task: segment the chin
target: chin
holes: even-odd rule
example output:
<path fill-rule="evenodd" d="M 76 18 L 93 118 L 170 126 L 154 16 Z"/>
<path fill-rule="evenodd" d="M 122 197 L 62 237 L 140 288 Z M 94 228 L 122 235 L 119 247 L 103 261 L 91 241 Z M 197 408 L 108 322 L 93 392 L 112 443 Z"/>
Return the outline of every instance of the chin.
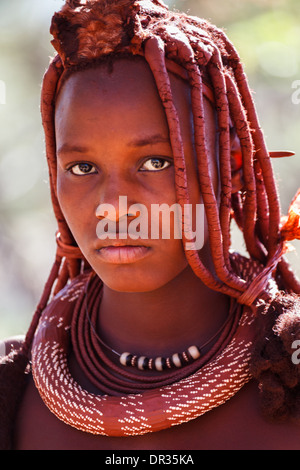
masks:
<path fill-rule="evenodd" d="M 109 287 L 108 288 L 117 292 L 130 293 L 137 293 L 150 292 L 162 287 L 163 283 L 158 283 L 156 279 L 151 282 L 139 281 L 135 279 L 119 279 L 121 280 L 115 279 L 108 279 L 104 276 L 99 276 L 105 286 Z"/>
<path fill-rule="evenodd" d="M 147 260 L 142 260 L 141 264 L 137 263 L 121 264 L 120 265 L 114 264 L 109 265 L 107 264 L 99 263 L 97 259 L 90 259 L 95 262 L 90 264 L 105 286 L 114 291 L 126 293 L 144 293 L 158 290 L 166 286 L 181 274 L 185 270 L 187 263 L 185 259 L 180 263 L 180 260 L 173 265 L 168 265 L 167 262 L 147 262 Z"/>

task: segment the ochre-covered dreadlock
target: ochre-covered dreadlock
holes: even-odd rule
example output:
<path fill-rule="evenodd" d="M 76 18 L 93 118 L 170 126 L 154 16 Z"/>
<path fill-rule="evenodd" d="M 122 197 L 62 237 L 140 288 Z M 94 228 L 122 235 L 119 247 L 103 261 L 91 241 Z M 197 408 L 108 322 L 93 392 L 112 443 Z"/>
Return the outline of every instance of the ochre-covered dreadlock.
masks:
<path fill-rule="evenodd" d="M 60 12 L 54 15 L 51 28 L 56 55 L 44 77 L 41 106 L 49 170 L 52 201 L 58 225 L 56 260 L 21 351 L 15 360 L 23 360 L 22 373 L 28 362 L 32 340 L 41 314 L 52 295 L 58 292 L 88 265 L 74 239 L 59 206 L 56 191 L 56 152 L 54 120 L 56 94 L 70 73 L 88 67 L 109 57 L 113 59 L 124 53 L 144 57 L 152 71 L 166 114 L 174 160 L 177 201 L 183 206 L 189 203 L 189 189 L 187 183 L 184 153 L 178 116 L 174 103 L 165 59 L 175 62 L 184 69 L 190 85 L 199 181 L 208 223 L 209 237 L 215 272 L 210 272 L 203 264 L 197 250 L 186 250 L 186 257 L 195 274 L 210 288 L 235 298 L 241 303 L 269 311 L 269 332 L 264 331 L 262 341 L 258 346 L 252 374 L 262 383 L 261 388 L 266 388 L 268 397 L 276 395 L 276 405 L 269 398 L 267 407 L 276 417 L 295 412 L 291 402 L 286 406 L 286 393 L 293 397 L 298 390 L 298 376 L 287 351 L 280 341 L 279 325 L 274 333 L 272 329 L 277 317 L 281 315 L 279 322 L 284 325 L 283 315 L 287 312 L 294 327 L 290 328 L 295 338 L 300 310 L 299 298 L 300 284 L 284 257 L 287 239 L 300 238 L 298 197 L 293 201 L 288 218 L 282 223 L 280 206 L 269 153 L 264 140 L 247 80 L 238 54 L 223 32 L 204 20 L 169 10 L 161 0 L 67 0 Z M 205 139 L 206 131 L 203 103 L 203 81 L 213 90 L 217 122 L 221 196 L 219 204 L 215 194 L 208 163 L 208 155 Z M 242 232 L 250 258 L 261 264 L 261 273 L 249 283 L 236 271 L 230 252 L 230 231 L 233 218 Z M 234 170 L 229 135 L 234 128 L 240 144 L 242 166 L 238 169 L 242 174 L 244 186 L 238 193 L 232 193 L 232 177 Z M 267 352 L 263 343 L 273 335 L 277 339 L 276 356 L 285 356 L 285 377 L 297 375 L 297 380 L 283 380 L 273 358 L 273 352 Z M 274 278 L 284 294 L 271 299 L 266 289 L 270 277 Z M 10 368 L 2 366 L 3 374 L 9 375 Z M 188 227 L 183 226 L 183 234 L 188 238 Z M 9 358 L 5 361 L 14 364 Z"/>

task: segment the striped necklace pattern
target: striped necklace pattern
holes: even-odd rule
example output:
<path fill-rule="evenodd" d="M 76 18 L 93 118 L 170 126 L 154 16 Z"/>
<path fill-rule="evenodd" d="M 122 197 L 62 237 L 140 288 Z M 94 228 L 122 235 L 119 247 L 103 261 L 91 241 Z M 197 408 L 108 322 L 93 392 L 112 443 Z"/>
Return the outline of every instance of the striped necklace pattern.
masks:
<path fill-rule="evenodd" d="M 105 372 L 101 372 L 102 379 L 94 378 L 94 383 L 102 384 L 98 394 L 90 393 L 79 385 L 71 375 L 68 365 L 68 358 L 74 333 L 74 321 L 77 312 L 83 310 L 87 278 L 86 275 L 77 278 L 56 297 L 43 312 L 32 347 L 32 373 L 37 388 L 43 400 L 48 407 L 60 420 L 78 429 L 89 433 L 110 436 L 126 436 L 139 435 L 164 429 L 192 420 L 224 403 L 237 393 L 251 378 L 249 370 L 253 343 L 255 339 L 254 314 L 249 307 L 239 307 L 230 325 L 230 330 L 217 349 L 205 358 L 201 357 L 180 370 L 162 378 L 152 377 L 145 381 L 144 372 L 140 383 L 134 385 L 127 377 L 128 372 L 124 366 L 123 377 L 119 377 L 120 367 L 106 376 L 108 367 L 104 368 Z M 113 376 L 116 383 L 110 384 Z M 81 358 L 81 365 L 85 361 Z"/>

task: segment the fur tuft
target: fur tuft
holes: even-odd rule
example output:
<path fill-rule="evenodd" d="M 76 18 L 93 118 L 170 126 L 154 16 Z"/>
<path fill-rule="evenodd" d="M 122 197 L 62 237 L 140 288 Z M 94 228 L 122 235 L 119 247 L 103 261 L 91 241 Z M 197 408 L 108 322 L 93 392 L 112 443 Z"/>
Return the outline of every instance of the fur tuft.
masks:
<path fill-rule="evenodd" d="M 300 300 L 298 295 L 280 293 L 271 303 L 264 315 L 261 316 L 261 320 L 259 325 L 257 346 L 253 356 L 253 360 L 251 372 L 254 378 L 258 379 L 260 392 L 262 411 L 265 416 L 270 419 L 280 421 L 289 419 L 300 424 L 300 365 L 293 361 L 293 355 L 294 351 L 293 346 L 294 341 L 300 340 Z"/>

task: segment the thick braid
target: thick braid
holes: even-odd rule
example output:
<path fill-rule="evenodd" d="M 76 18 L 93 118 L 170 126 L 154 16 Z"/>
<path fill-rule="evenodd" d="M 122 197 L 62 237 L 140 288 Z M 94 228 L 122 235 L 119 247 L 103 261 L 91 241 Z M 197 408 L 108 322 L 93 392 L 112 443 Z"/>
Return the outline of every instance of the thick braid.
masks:
<path fill-rule="evenodd" d="M 223 247 L 224 257 L 227 268 L 230 266 L 229 256 L 230 242 L 230 229 L 229 227 L 230 221 L 232 186 L 231 179 L 231 164 L 230 155 L 231 151 L 230 144 L 230 120 L 225 78 L 222 72 L 222 59 L 219 51 L 216 47 L 208 65 L 208 71 L 215 93 L 218 127 L 219 139 L 219 162 L 221 186 L 220 221 L 220 225 L 222 230 L 223 240 Z"/>
<path fill-rule="evenodd" d="M 229 146 L 229 114 L 226 100 L 225 80 L 216 78 L 216 86 L 220 88 L 221 92 L 218 99 L 217 109 L 219 109 L 219 127 L 225 131 L 221 133 L 220 141 L 221 163 L 222 197 L 220 221 L 219 223 L 219 210 L 213 186 L 207 159 L 207 150 L 205 140 L 205 126 L 201 77 L 198 66 L 195 61 L 194 52 L 185 35 L 172 26 L 172 35 L 168 34 L 168 30 L 166 26 L 163 36 L 166 43 L 166 49 L 171 50 L 181 64 L 186 68 L 191 86 L 191 93 L 194 124 L 195 145 L 197 152 L 200 187 L 204 202 L 209 226 L 209 231 L 212 253 L 216 272 L 223 285 L 220 290 L 227 293 L 226 286 L 232 287 L 232 295 L 238 297 L 245 286 L 243 280 L 237 278 L 231 268 L 229 258 L 230 232 L 229 227 L 231 206 L 230 202 L 231 196 L 231 174 Z M 193 270 L 195 265 L 194 260 L 199 264 L 199 257 L 195 256 L 192 260 Z M 220 66 L 219 60 L 216 60 L 216 66 Z M 223 112 L 224 106 L 225 100 L 225 112 Z M 187 259 L 190 254 L 186 253 Z"/>
<path fill-rule="evenodd" d="M 247 112 L 248 119 L 251 124 L 256 153 L 256 157 L 259 161 L 268 198 L 270 210 L 269 217 L 268 244 L 269 257 L 271 258 L 276 250 L 278 242 L 278 236 L 281 216 L 279 199 L 273 173 L 268 151 L 265 142 L 253 101 L 247 78 L 237 52 L 232 44 L 221 30 L 218 30 L 218 34 L 222 37 L 226 48 L 230 57 L 230 62 Z"/>
<path fill-rule="evenodd" d="M 245 184 L 246 194 L 243 200 L 243 204 L 238 210 L 238 216 L 243 212 L 244 223 L 240 224 L 242 229 L 245 240 L 249 253 L 257 259 L 264 261 L 266 251 L 263 246 L 261 241 L 255 240 L 256 224 L 262 220 L 266 222 L 262 231 L 265 235 L 263 238 L 267 245 L 268 233 L 266 229 L 269 225 L 269 221 L 268 217 L 269 213 L 265 187 L 259 164 L 256 165 L 259 168 L 258 173 L 261 192 L 259 196 L 259 204 L 256 204 L 255 197 L 256 190 L 255 185 L 255 181 L 253 178 L 253 156 L 254 150 L 253 139 L 250 127 L 248 121 L 247 113 L 240 99 L 240 91 L 227 68 L 222 67 L 222 59 L 218 64 L 217 71 L 221 70 L 225 77 L 227 98 L 230 100 L 230 115 L 235 124 L 235 128 L 239 136 L 243 154 L 243 177 Z M 257 219 L 255 211 L 258 205 L 259 216 L 264 216 Z M 217 83 L 215 83 L 214 89 L 219 89 Z M 222 58 L 226 64 L 227 58 Z M 219 49 L 217 54 L 221 55 Z M 240 222 L 243 219 L 239 217 Z M 240 198 L 235 198 L 241 200 Z"/>
<path fill-rule="evenodd" d="M 256 179 L 256 187 L 258 218 L 258 224 L 259 228 L 256 232 L 262 243 L 268 247 L 268 258 L 277 257 L 277 252 L 281 255 L 277 258 L 279 275 L 283 278 L 283 288 L 287 287 L 291 292 L 300 293 L 300 282 L 297 278 L 288 264 L 287 260 L 281 256 L 283 251 L 278 250 L 278 244 L 282 243 L 280 236 L 280 225 L 281 215 L 279 199 L 277 192 L 276 185 L 270 160 L 258 119 L 245 73 L 244 73 L 242 65 L 238 59 L 238 55 L 234 47 L 225 36 L 223 32 L 220 32 L 228 49 L 233 56 L 235 75 L 239 86 L 239 90 L 244 101 L 246 107 L 248 119 L 251 124 L 255 148 L 259 149 L 255 154 L 258 159 L 255 159 L 253 163 Z"/>
<path fill-rule="evenodd" d="M 60 208 L 56 192 L 57 169 L 56 156 L 56 144 L 54 119 L 55 105 L 55 98 L 59 81 L 63 72 L 62 62 L 57 56 L 51 63 L 44 77 L 42 90 L 41 109 L 42 121 L 45 135 L 46 149 L 46 154 L 49 170 L 49 176 L 53 209 L 58 225 L 58 231 L 62 243 L 70 247 L 76 247 L 74 239 L 70 231 Z M 70 280 L 75 277 L 80 273 L 80 264 L 77 259 L 68 253 L 67 256 L 67 263 Z M 64 268 L 62 277 L 58 283 L 62 288 L 67 281 L 66 272 Z M 64 256 L 61 246 L 59 255 Z"/>
<path fill-rule="evenodd" d="M 235 77 L 238 91 L 238 95 L 241 94 L 242 99 L 247 118 L 244 122 L 244 126 L 249 121 L 252 129 L 251 133 L 256 149 L 259 149 L 257 156 L 258 160 L 253 161 L 256 179 L 257 210 L 258 212 L 256 233 L 264 245 L 268 246 L 271 239 L 273 248 L 269 252 L 270 259 L 275 252 L 276 254 L 279 234 L 280 208 L 277 192 L 269 156 L 264 140 L 263 134 L 260 127 L 247 79 L 237 52 L 226 36 L 223 31 L 216 28 L 210 25 L 208 28 L 216 39 L 219 41 L 218 45 L 222 49 L 224 56 L 224 63 L 229 64 Z M 251 223 L 252 219 L 248 216 L 247 221 L 247 228 Z M 255 249 L 258 259 L 263 259 L 255 247 Z M 202 19 L 198 22 L 196 19 L 197 24 L 203 25 Z"/>
<path fill-rule="evenodd" d="M 247 248 L 251 256 L 261 261 L 265 260 L 265 249 L 257 237 L 256 231 L 257 211 L 256 188 L 256 182 L 253 167 L 253 144 L 249 128 L 247 125 L 247 117 L 241 103 L 237 87 L 230 75 L 226 74 L 227 91 L 232 118 L 241 146 L 243 157 L 243 177 L 246 190 L 246 194 L 243 209 L 243 217 L 242 228 Z"/>
<path fill-rule="evenodd" d="M 229 176 L 230 166 L 230 160 L 225 161 L 223 152 L 219 162 L 224 165 L 221 171 L 222 188 L 221 202 L 220 220 L 219 217 L 219 210 L 217 200 L 215 195 L 208 163 L 205 141 L 204 113 L 200 111 L 203 107 L 201 87 L 201 77 L 198 68 L 190 64 L 188 66 L 190 77 L 190 81 L 192 88 L 192 103 L 194 119 L 195 133 L 195 146 L 197 154 L 200 187 L 205 206 L 209 229 L 210 242 L 213 259 L 216 272 L 220 280 L 236 291 L 235 296 L 238 297 L 240 292 L 244 289 L 245 283 L 232 272 L 229 259 L 229 248 L 230 242 L 229 223 L 231 206 L 226 193 L 226 184 Z M 223 118 L 219 116 L 219 124 Z M 220 136 L 220 146 L 223 139 Z M 229 188 L 231 183 L 228 183 Z"/>
<path fill-rule="evenodd" d="M 145 47 L 145 57 L 150 67 L 155 78 L 159 93 L 166 111 L 170 132 L 170 137 L 173 153 L 176 178 L 176 189 L 178 202 L 182 207 L 189 202 L 189 195 L 188 195 L 184 156 L 178 116 L 172 100 L 172 94 L 168 74 L 165 63 L 164 46 L 163 42 L 159 38 L 155 37 L 147 41 Z M 222 284 L 204 267 L 199 258 L 198 253 L 194 250 L 189 250 L 185 253 L 195 272 L 209 285 L 216 289 L 222 289 Z M 188 227 L 184 227 L 183 231 L 184 241 L 184 245 L 192 237 L 186 237 L 186 231 Z"/>
<path fill-rule="evenodd" d="M 270 270 L 270 266 L 275 266 L 278 261 L 280 253 L 276 245 L 276 250 L 273 257 L 269 259 L 269 264 L 263 272 L 260 280 L 254 280 L 253 285 L 249 286 L 249 292 L 252 293 L 248 295 L 243 293 L 239 300 L 247 304 L 252 303 L 255 295 L 258 296 L 259 292 L 263 289 L 267 281 L 267 278 L 264 279 L 264 275 L 268 277 Z M 223 275 L 224 267 L 223 269 L 224 264 L 222 261 L 222 255 L 219 259 L 215 258 L 217 267 L 218 274 L 221 273 L 221 280 L 224 281 L 224 273 Z M 176 28 L 172 27 L 172 40 L 170 41 L 174 47 L 178 41 L 178 33 Z M 168 29 L 167 25 L 164 25 L 164 31 L 161 33 L 162 27 L 160 23 L 160 32 L 164 40 L 168 35 Z M 227 231 L 222 233 L 222 237 L 227 241 L 227 246 L 230 240 L 229 229 Z M 216 253 L 215 248 L 219 254 L 220 250 L 220 241 L 214 245 L 213 253 Z M 223 214 L 223 226 L 225 220 L 229 226 L 230 217 L 226 218 Z M 183 48 L 177 46 L 177 54 L 180 60 L 180 52 Z M 227 285 L 231 283 L 232 276 L 228 276 L 226 281 Z M 226 209 L 226 204 L 221 205 L 221 212 L 226 213 L 224 205 Z M 206 194 L 207 186 L 203 190 L 203 194 Z M 222 187 L 226 189 L 226 182 Z M 211 230 L 210 233 L 218 233 Z M 222 69 L 219 62 L 218 66 Z M 215 216 L 215 220 L 219 218 Z M 274 259 L 275 254 L 277 258 Z M 196 259 L 193 257 L 193 261 Z M 226 161 L 225 158 L 224 156 L 224 161 Z M 234 295 L 237 296 L 236 292 Z M 176 31 L 174 35 L 174 30 Z M 262 257 L 260 254 L 260 258 Z"/>

